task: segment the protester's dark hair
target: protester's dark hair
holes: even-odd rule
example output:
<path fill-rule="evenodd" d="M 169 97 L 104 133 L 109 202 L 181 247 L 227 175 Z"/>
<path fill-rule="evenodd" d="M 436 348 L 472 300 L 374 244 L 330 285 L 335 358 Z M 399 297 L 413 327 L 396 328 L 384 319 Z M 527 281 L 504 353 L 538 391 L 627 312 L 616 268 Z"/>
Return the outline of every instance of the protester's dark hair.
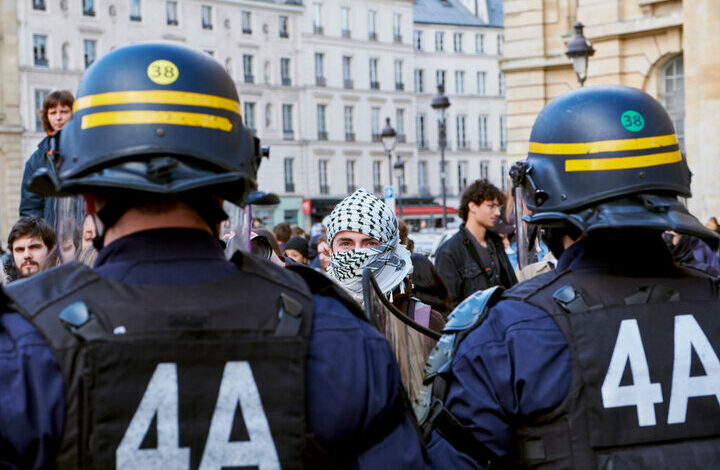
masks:
<path fill-rule="evenodd" d="M 486 179 L 481 180 L 477 180 L 466 188 L 462 195 L 458 210 L 458 214 L 462 219 L 463 221 L 467 221 L 468 214 L 469 212 L 468 205 L 471 201 L 478 205 L 485 201 L 491 201 L 496 199 L 501 206 L 505 203 L 505 195 L 495 186 Z"/>
<path fill-rule="evenodd" d="M 285 222 L 278 224 L 273 228 L 273 232 L 276 238 L 279 243 L 286 243 L 291 236 L 291 228 L 289 224 Z"/>
<path fill-rule="evenodd" d="M 273 250 L 277 256 L 282 257 L 283 255 L 279 247 L 278 242 L 273 232 L 265 229 L 258 228 L 251 230 L 258 235 L 266 238 L 270 244 Z"/>
<path fill-rule="evenodd" d="M 295 224 L 290 227 L 292 237 L 299 236 L 304 238 L 309 241 L 309 237 L 306 233 L 302 228 Z"/>
<path fill-rule="evenodd" d="M 31 216 L 24 216 L 19 218 L 10 231 L 8 238 L 8 246 L 11 252 L 15 240 L 28 235 L 32 237 L 40 237 L 48 250 L 52 250 L 56 243 L 56 237 L 53 228 L 42 218 Z"/>
<path fill-rule="evenodd" d="M 413 266 L 413 270 L 411 274 L 411 278 L 413 285 L 413 295 L 424 303 L 429 305 L 435 310 L 446 316 L 451 311 L 451 300 L 448 287 L 431 262 L 426 256 L 419 254 L 412 254 L 411 258 Z"/>
<path fill-rule="evenodd" d="M 56 106 L 61 105 L 67 106 L 72 109 L 74 102 L 73 94 L 67 90 L 55 90 L 48 94 L 45 98 L 43 102 L 42 108 L 38 110 L 44 130 L 49 133 L 53 131 L 52 127 L 47 116 L 48 110 Z"/>
<path fill-rule="evenodd" d="M 404 221 L 400 220 L 398 221 L 399 235 L 399 242 L 404 245 L 407 245 L 408 241 L 408 235 L 409 231 L 408 226 Z"/>

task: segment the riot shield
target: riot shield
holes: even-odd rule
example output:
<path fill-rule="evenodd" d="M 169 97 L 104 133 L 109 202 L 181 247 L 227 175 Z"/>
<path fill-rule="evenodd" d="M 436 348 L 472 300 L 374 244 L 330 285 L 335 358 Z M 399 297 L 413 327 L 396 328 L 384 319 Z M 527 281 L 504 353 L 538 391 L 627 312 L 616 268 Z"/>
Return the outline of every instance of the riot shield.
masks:
<path fill-rule="evenodd" d="M 440 337 L 439 334 L 417 323 L 395 307 L 381 291 L 370 269 L 365 269 L 362 280 L 363 286 L 364 309 L 368 320 L 387 338 L 400 367 L 402 380 L 412 401 L 418 397 L 422 389 L 424 373 L 423 369 L 429 352 Z"/>
<path fill-rule="evenodd" d="M 83 245 L 83 228 L 86 223 L 86 217 L 84 201 L 81 197 L 76 196 L 74 197 L 62 197 L 50 199 L 56 203 L 56 226 L 55 226 L 57 245 L 57 264 L 62 264 L 78 260 L 82 251 Z"/>

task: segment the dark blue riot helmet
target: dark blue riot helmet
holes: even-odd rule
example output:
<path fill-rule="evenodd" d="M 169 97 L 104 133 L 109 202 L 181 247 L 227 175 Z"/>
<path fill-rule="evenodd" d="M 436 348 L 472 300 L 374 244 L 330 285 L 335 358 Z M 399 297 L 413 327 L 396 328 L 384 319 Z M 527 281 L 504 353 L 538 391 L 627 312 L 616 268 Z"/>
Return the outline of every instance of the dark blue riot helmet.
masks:
<path fill-rule="evenodd" d="M 42 195 L 63 196 L 85 193 L 103 194 L 115 202 L 114 216 L 106 212 L 108 219 L 117 218 L 124 208 L 121 201 L 140 200 L 153 195 L 175 195 L 192 203 L 203 216 L 213 212 L 206 218 L 212 227 L 222 215 L 208 197 L 217 197 L 242 206 L 249 192 L 256 189 L 256 175 L 262 153 L 258 139 L 243 125 L 239 98 L 233 80 L 220 64 L 206 53 L 177 43 L 153 42 L 134 44 L 116 49 L 100 59 L 87 70 L 80 84 L 74 107 L 73 119 L 64 127 L 55 156 L 58 164 L 58 173 L 42 171 L 34 176 L 30 189 Z"/>
<path fill-rule="evenodd" d="M 511 170 L 514 185 L 521 190 L 522 196 L 532 215 L 523 217 L 527 222 L 545 227 L 570 227 L 580 234 L 600 229 L 627 228 L 675 231 L 695 235 L 717 245 L 717 237 L 690 214 L 677 197 L 691 197 L 690 186 L 691 175 L 685 157 L 681 152 L 672 121 L 662 105 L 649 95 L 637 89 L 615 85 L 583 87 L 564 94 L 549 102 L 538 116 L 532 129 L 527 160 L 514 164 Z"/>

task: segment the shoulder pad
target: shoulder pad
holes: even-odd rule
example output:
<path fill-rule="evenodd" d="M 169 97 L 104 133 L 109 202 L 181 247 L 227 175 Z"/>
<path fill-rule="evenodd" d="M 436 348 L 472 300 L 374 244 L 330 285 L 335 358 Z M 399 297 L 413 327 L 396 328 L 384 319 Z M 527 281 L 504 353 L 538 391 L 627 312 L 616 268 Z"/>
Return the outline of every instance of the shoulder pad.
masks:
<path fill-rule="evenodd" d="M 90 268 L 81 263 L 73 262 L 56 267 L 33 276 L 29 278 L 16 280 L 4 287 L 5 294 L 10 298 L 21 313 L 32 316 L 42 310 L 47 306 L 85 286 L 100 279 Z"/>
<path fill-rule="evenodd" d="M 487 306 L 498 299 L 503 290 L 502 286 L 494 286 L 494 287 L 476 292 L 461 302 L 453 311 L 449 316 L 443 331 L 447 333 L 466 330 L 475 324 L 478 318 Z"/>
<path fill-rule="evenodd" d="M 476 292 L 461 302 L 450 315 L 443 331 L 444 333 L 431 352 L 424 369 L 425 374 L 424 383 L 428 384 L 437 375 L 449 371 L 457 348 L 467 332 L 481 323 L 487 310 L 500 296 L 504 288 L 498 285 L 491 288 Z"/>
<path fill-rule="evenodd" d="M 292 271 L 300 275 L 306 283 L 308 287 L 313 295 L 319 295 L 333 298 L 341 302 L 354 316 L 366 321 L 368 320 L 364 312 L 358 303 L 340 286 L 326 275 L 316 270 L 303 265 L 287 265 L 285 269 Z"/>

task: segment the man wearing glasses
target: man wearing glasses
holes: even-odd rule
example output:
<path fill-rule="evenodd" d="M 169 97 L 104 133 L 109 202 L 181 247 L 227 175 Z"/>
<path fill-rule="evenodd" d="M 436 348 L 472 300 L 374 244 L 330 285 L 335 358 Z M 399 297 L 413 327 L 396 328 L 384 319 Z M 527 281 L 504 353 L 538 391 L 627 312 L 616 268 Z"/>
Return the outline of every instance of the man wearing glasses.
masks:
<path fill-rule="evenodd" d="M 494 227 L 500 218 L 505 198 L 501 191 L 484 178 L 468 186 L 462 195 L 458 212 L 464 223 L 460 227 L 459 231 L 438 249 L 435 264 L 438 271 L 447 284 L 451 295 L 453 308 L 472 293 L 497 285 L 501 285 L 507 288 L 518 282 L 511 264 L 505 252 L 502 238 L 490 230 Z"/>

